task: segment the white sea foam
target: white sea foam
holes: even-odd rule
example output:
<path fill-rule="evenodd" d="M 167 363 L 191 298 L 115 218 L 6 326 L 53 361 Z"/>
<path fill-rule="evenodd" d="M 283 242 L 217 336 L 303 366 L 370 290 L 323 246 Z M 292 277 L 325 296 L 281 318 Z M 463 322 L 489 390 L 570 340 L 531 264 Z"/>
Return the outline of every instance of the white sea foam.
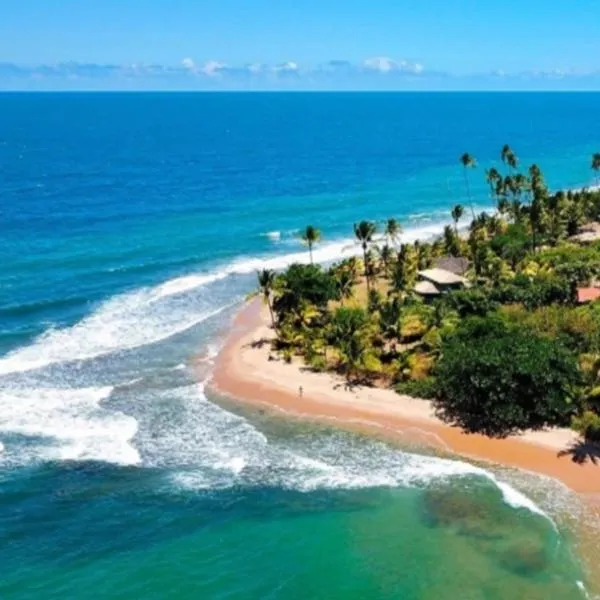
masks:
<path fill-rule="evenodd" d="M 378 441 L 360 440 L 344 433 L 304 436 L 299 443 L 286 439 L 270 441 L 246 420 L 220 408 L 207 400 L 202 386 L 189 386 L 163 393 L 162 400 L 176 411 L 160 428 L 158 435 L 139 437 L 140 449 L 146 463 L 156 466 L 167 463 L 176 470 L 175 481 L 185 487 L 199 485 L 204 489 L 212 483 L 219 488 L 238 485 L 270 485 L 307 492 L 320 489 L 346 489 L 372 487 L 426 486 L 436 481 L 451 480 L 462 477 L 482 477 L 497 487 L 505 503 L 516 509 L 523 509 L 550 519 L 533 501 L 489 471 L 465 462 L 418 455 L 400 451 Z"/>
<path fill-rule="evenodd" d="M 137 430 L 136 420 L 117 411 L 103 409 L 99 404 L 108 398 L 112 391 L 112 387 L 79 389 L 10 389 L 0 391 L 0 434 L 17 434 L 31 438 L 33 442 L 27 446 L 16 449 L 22 455 L 27 454 L 26 460 L 99 460 L 121 464 L 139 464 L 139 455 L 130 443 Z M 8 457 L 14 463 L 15 457 Z"/>
<path fill-rule="evenodd" d="M 281 237 L 281 232 L 279 231 L 272 231 L 266 233 L 266 237 L 272 242 L 276 242 L 280 241 Z"/>
<path fill-rule="evenodd" d="M 495 485 L 508 505 L 548 517 L 545 513 L 527 497 L 488 471 L 464 462 L 417 455 L 399 451 L 375 440 L 360 440 L 343 432 L 269 440 L 247 420 L 223 409 L 207 400 L 202 384 L 164 390 L 147 390 L 128 415 L 101 405 L 112 393 L 111 387 L 75 389 L 9 389 L 0 391 L 0 434 L 19 434 L 31 438 L 30 444 L 12 449 L 8 446 L 1 462 L 26 463 L 32 460 L 99 460 L 120 464 L 168 468 L 178 486 L 216 489 L 240 485 L 250 486 L 267 485 L 305 492 L 322 489 L 345 489 L 375 487 L 426 486 L 433 482 L 473 476 L 485 478 Z"/>
<path fill-rule="evenodd" d="M 590 596 L 583 582 L 579 580 L 576 583 L 576 584 L 578 588 L 581 592 L 584 598 L 588 599 L 591 597 Z"/>
<path fill-rule="evenodd" d="M 184 331 L 222 312 L 233 305 L 233 303 L 211 310 L 198 311 L 192 306 L 186 306 L 180 309 L 168 305 L 159 307 L 153 305 L 154 292 L 142 290 L 128 295 L 118 296 L 106 302 L 95 312 L 72 327 L 64 329 L 51 329 L 40 336 L 30 345 L 13 351 L 0 360 L 0 375 L 27 371 L 43 367 L 55 363 L 84 360 L 94 358 L 117 351 L 127 350 L 155 343 Z"/>
<path fill-rule="evenodd" d="M 307 263 L 310 255 L 305 250 L 277 256 L 240 258 L 223 267 L 210 272 L 179 277 L 168 281 L 153 288 L 146 288 L 113 297 L 101 305 L 91 314 L 72 327 L 48 330 L 27 346 L 11 352 L 0 360 L 0 376 L 37 369 L 55 363 L 85 360 L 123 350 L 127 350 L 155 343 L 182 332 L 220 313 L 235 303 L 217 307 L 204 304 L 202 308 L 198 307 L 197 298 L 187 298 L 187 294 L 233 275 L 247 275 L 264 268 L 281 270 L 293 263 Z M 329 263 L 342 258 L 360 254 L 361 248 L 351 239 L 343 239 L 321 245 L 313 251 L 314 261 L 322 263 Z M 442 226 L 438 224 L 408 230 L 401 239 L 406 242 L 428 238 L 440 232 Z"/>

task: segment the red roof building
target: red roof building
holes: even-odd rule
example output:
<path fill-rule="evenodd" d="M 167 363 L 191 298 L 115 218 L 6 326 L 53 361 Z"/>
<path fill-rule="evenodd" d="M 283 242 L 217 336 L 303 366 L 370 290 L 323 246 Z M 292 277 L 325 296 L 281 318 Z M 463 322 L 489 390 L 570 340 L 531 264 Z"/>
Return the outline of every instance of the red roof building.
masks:
<path fill-rule="evenodd" d="M 586 288 L 577 288 L 577 301 L 581 304 L 585 303 L 592 302 L 600 298 L 600 288 L 595 288 L 590 287 Z"/>

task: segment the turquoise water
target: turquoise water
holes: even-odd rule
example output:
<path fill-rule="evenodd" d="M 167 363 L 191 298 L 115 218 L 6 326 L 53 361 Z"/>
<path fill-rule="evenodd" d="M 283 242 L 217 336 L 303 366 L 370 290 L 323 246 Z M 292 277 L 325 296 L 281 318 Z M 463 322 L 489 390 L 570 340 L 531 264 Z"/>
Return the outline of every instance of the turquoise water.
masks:
<path fill-rule="evenodd" d="M 499 473 L 338 432 L 272 422 L 259 415 L 237 414 L 234 408 L 206 395 L 192 362 L 201 355 L 200 379 L 206 379 L 230 319 L 254 284 L 256 268 L 308 259 L 296 232 L 309 222 L 322 228 L 326 240 L 314 253 L 323 262 L 356 251 L 349 236 L 355 219 L 401 218 L 407 240 L 435 234 L 448 220 L 448 206 L 466 198 L 457 158 L 465 149 L 479 157 L 480 169 L 471 174 L 478 207 L 490 206 L 482 169 L 498 163 L 499 148 L 508 141 L 525 162 L 539 162 L 552 186 L 581 186 L 590 183 L 589 157 L 597 148 L 598 115 L 596 94 L 0 94 L 0 491 L 0 598 L 580 598 L 578 582 L 585 579 L 567 517 L 577 503 L 557 484 L 505 471 Z"/>

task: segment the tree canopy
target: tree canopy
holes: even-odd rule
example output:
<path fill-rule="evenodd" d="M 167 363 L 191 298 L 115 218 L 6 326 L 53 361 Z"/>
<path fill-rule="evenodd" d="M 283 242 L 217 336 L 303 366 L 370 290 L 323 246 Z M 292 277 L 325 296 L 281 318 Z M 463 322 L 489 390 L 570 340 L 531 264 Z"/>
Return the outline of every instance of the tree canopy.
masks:
<path fill-rule="evenodd" d="M 294 264 L 280 274 L 265 269 L 258 274 L 259 293 L 272 311 L 275 339 L 271 348 L 286 362 L 299 355 L 311 369 L 343 373 L 351 383 L 364 382 L 428 398 L 435 396 L 439 415 L 469 431 L 501 436 L 524 429 L 567 424 L 575 414 L 574 427 L 588 437 L 597 436 L 600 420 L 600 302 L 578 305 L 584 299 L 594 298 L 593 290 L 582 294 L 580 287 L 600 287 L 600 241 L 593 241 L 600 231 L 600 189 L 551 191 L 538 164 L 522 167 L 515 152 L 507 144 L 500 151 L 501 165 L 484 169 L 489 192 L 482 201 L 494 200 L 498 211 L 475 214 L 470 178 L 477 161 L 467 152 L 459 158 L 473 219 L 467 229 L 457 231 L 465 210 L 455 197 L 448 214 L 448 222 L 438 239 L 409 242 L 409 235 L 401 239 L 402 225 L 395 219 L 358 221 L 354 226 L 357 254 L 329 267 Z M 443 286 L 429 280 L 423 272 L 436 267 L 462 276 L 453 285 Z M 307 226 L 300 236 L 311 254 L 322 233 L 314 226 Z M 592 169 L 600 173 L 600 154 L 592 156 Z"/>
<path fill-rule="evenodd" d="M 434 402 L 438 415 L 447 422 L 458 425 L 468 432 L 500 437 L 525 429 L 538 429 L 554 425 L 568 425 L 578 406 L 573 393 L 580 380 L 577 361 L 557 340 L 543 339 L 525 328 L 511 326 L 497 316 L 487 317 L 473 317 L 463 322 L 458 330 L 443 342 L 441 358 L 435 369 L 438 385 L 438 397 Z"/>

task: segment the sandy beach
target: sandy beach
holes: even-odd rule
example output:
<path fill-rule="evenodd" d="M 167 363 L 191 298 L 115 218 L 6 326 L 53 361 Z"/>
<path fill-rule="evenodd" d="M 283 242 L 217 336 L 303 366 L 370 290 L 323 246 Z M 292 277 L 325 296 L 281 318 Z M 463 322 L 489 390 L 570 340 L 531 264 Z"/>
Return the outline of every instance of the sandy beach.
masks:
<path fill-rule="evenodd" d="M 463 433 L 460 429 L 446 425 L 435 416 L 430 402 L 399 395 L 392 390 L 373 388 L 361 388 L 347 389 L 342 379 L 335 375 L 315 373 L 304 368 L 300 360 L 287 364 L 279 360 L 268 360 L 269 344 L 259 342 L 271 339 L 274 332 L 269 328 L 268 311 L 256 300 L 247 305 L 235 318 L 228 340 L 217 358 L 211 386 L 216 391 L 236 399 L 299 417 L 332 421 L 341 426 L 357 430 L 381 432 L 410 441 L 425 443 L 473 459 L 486 461 L 535 472 L 555 478 L 596 505 L 600 499 L 600 468 L 587 459 L 584 464 L 574 463 L 572 453 L 561 454 L 579 443 L 576 434 L 568 429 L 556 429 L 539 432 L 531 432 L 501 440 Z"/>

